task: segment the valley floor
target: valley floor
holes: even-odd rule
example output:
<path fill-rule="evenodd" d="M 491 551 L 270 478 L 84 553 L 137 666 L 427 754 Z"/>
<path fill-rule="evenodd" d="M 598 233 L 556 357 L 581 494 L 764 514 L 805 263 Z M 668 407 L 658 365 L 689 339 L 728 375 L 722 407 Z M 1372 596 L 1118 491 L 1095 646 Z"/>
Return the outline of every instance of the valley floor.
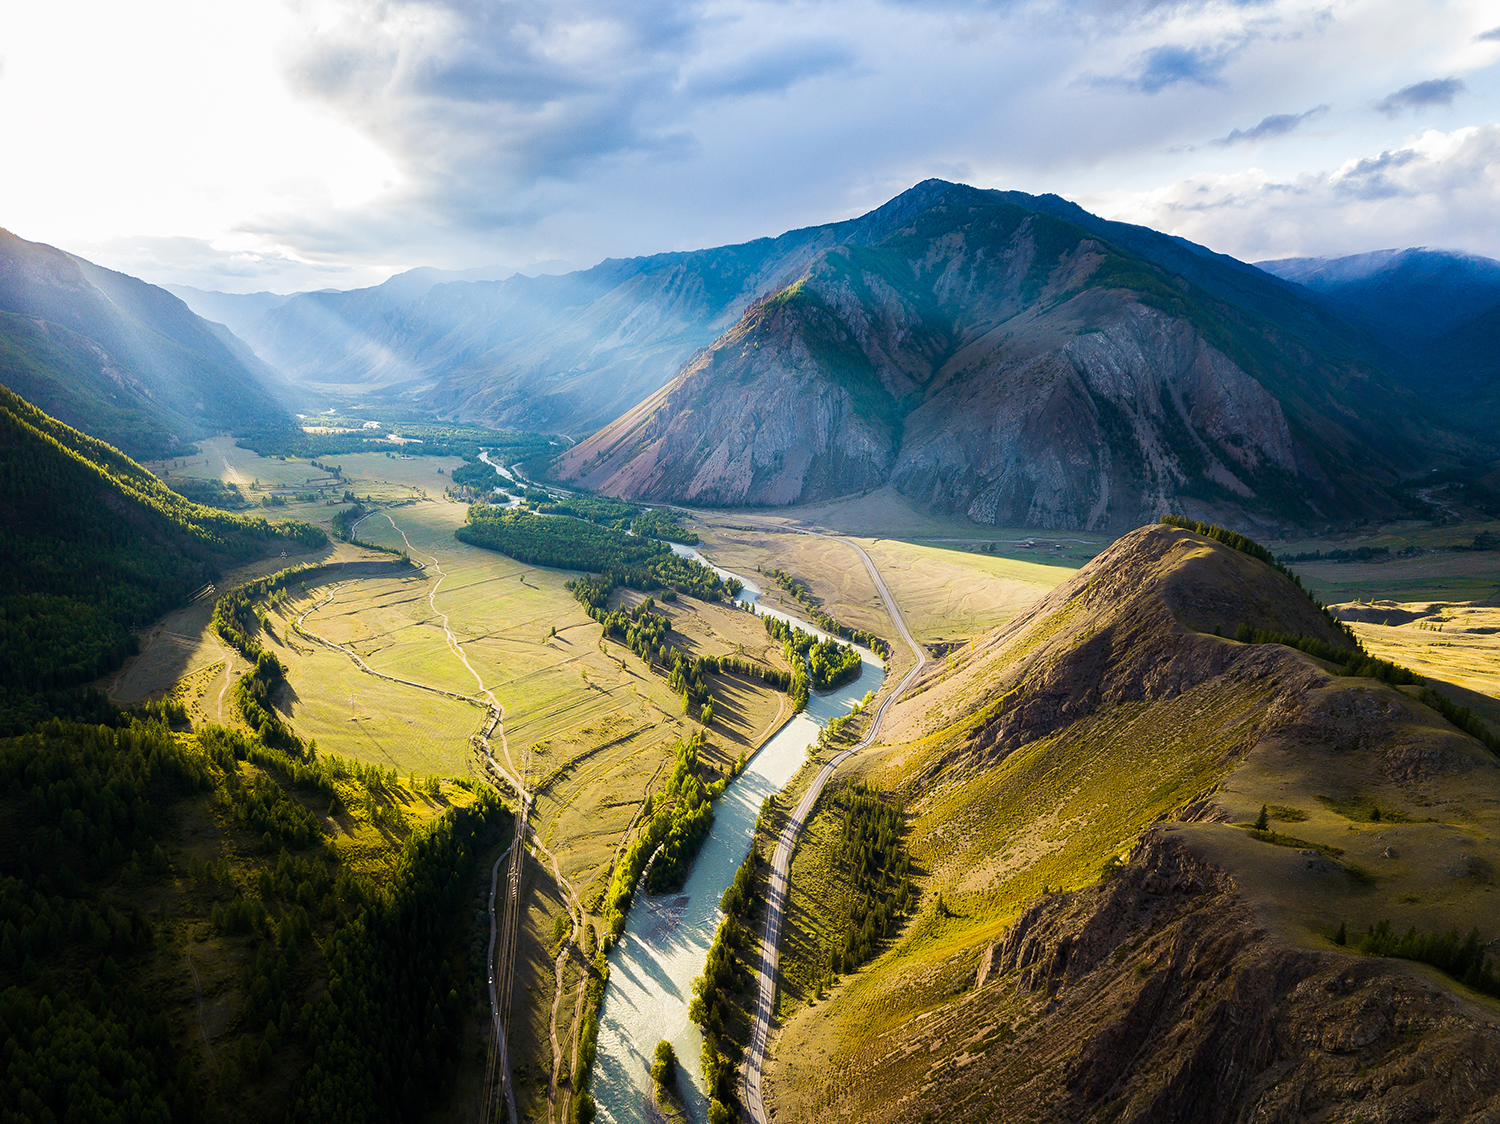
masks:
<path fill-rule="evenodd" d="M 536 797 L 531 822 L 545 855 L 525 867 L 511 1039 L 519 1102 L 526 1117 L 562 1121 L 568 1109 L 588 957 L 602 932 L 580 934 L 573 919 L 580 904 L 596 919 L 612 863 L 638 821 L 643 800 L 664 782 L 673 744 L 697 729 L 663 679 L 622 646 L 606 641 L 565 587 L 572 573 L 525 565 L 454 539 L 467 507 L 443 496 L 456 460 L 362 454 L 338 458 L 344 488 L 374 505 L 354 533 L 370 546 L 409 555 L 423 569 L 390 574 L 392 554 L 340 542 L 304 556 L 272 557 L 224 577 L 217 591 L 293 564 L 339 565 L 288 589 L 266 606 L 262 643 L 287 666 L 287 689 L 276 702 L 298 733 L 315 740 L 319 751 L 408 774 L 488 778 L 473 740 L 487 724 L 482 689 L 492 692 L 504 712 L 489 744 L 500 765 L 525 777 Z M 1012 618 L 1072 571 L 1063 565 L 883 539 L 863 540 L 924 637 L 942 645 Z M 884 634 L 891 631 L 878 597 L 847 546 L 770 521 L 706 514 L 695 518 L 707 556 L 762 586 L 766 601 L 802 616 L 807 611 L 758 570 L 784 569 L 807 582 L 822 608 L 844 623 Z M 187 703 L 195 721 L 236 723 L 230 691 L 246 663 L 208 629 L 215 594 L 209 593 L 165 619 L 143 639 L 143 650 L 107 686 L 121 703 L 169 694 Z M 330 528 L 340 505 L 296 495 L 320 471 L 301 461 L 259 457 L 224 440 L 214 440 L 192 461 L 171 462 L 170 476 L 199 475 L 236 483 L 250 500 L 286 492 L 267 515 L 305 519 Z M 716 685 L 715 718 L 703 756 L 719 772 L 763 743 L 790 714 L 785 697 L 749 680 L 726 677 Z M 744 653 L 778 664 L 781 651 L 751 614 L 686 598 L 657 606 L 690 653 Z M 481 1052 L 471 1061 L 465 1081 L 482 1081 Z M 473 1049 L 483 1050 L 477 1022 Z"/>
<path fill-rule="evenodd" d="M 880 492 L 814 510 L 693 513 L 704 556 L 760 586 L 763 602 L 802 617 L 815 608 L 846 625 L 889 637 L 894 631 L 874 587 L 845 544 L 806 531 L 821 527 L 852 534 L 875 562 L 917 638 L 937 661 L 891 718 L 887 741 L 839 774 L 905 800 L 916 910 L 871 964 L 831 984 L 828 960 L 857 904 L 838 857 L 838 824 L 825 801 L 793 863 L 779 1033 L 766 1074 L 778 1121 L 823 1119 L 833 1109 L 857 1119 L 1012 1118 L 1000 1105 L 1037 1104 L 1040 1119 L 1115 1119 L 1135 1093 L 1042 1107 L 1035 1087 L 997 1064 L 1071 1075 L 1055 1005 L 1089 993 L 1101 1028 L 1156 978 L 1177 989 L 1173 952 L 1218 905 L 1188 903 L 1177 914 L 1133 897 L 1102 958 L 1055 985 L 1029 968 L 1017 944 L 1023 919 L 1055 949 L 1089 930 L 1117 875 L 1137 894 L 1157 874 L 1199 864 L 1273 960 L 1292 950 L 1346 958 L 1330 941 L 1339 924 L 1494 931 L 1494 870 L 1500 862 L 1500 797 L 1489 756 L 1452 748 L 1456 735 L 1402 687 L 1327 679 L 1328 666 L 1298 652 L 1264 665 L 1264 674 L 1188 682 L 1161 696 L 1138 684 L 1104 698 L 1097 687 L 1150 647 L 1118 651 L 1045 702 L 1060 713 L 1089 695 L 1092 708 L 1019 739 L 993 741 L 1025 694 L 1018 669 L 1074 659 L 1108 632 L 1070 602 L 1047 611 L 1048 597 L 1109 542 L 964 527 L 916 516 L 898 497 Z M 453 458 L 340 457 L 346 485 L 375 508 L 356 530 L 372 547 L 410 555 L 420 571 L 318 576 L 266 606 L 265 644 L 287 665 L 289 689 L 277 705 L 320 750 L 412 775 L 481 776 L 487 690 L 503 710 L 490 751 L 536 793 L 533 823 L 542 860 L 525 865 L 512 1038 L 522 1116 L 560 1122 L 568 1116 L 588 964 L 611 867 L 665 775 L 673 744 L 697 729 L 662 678 L 624 647 L 607 641 L 564 586 L 573 574 L 525 565 L 454 539 L 466 507 L 443 497 Z M 1368 563 L 1294 563 L 1307 586 L 1337 606 L 1369 650 L 1433 678 L 1500 728 L 1499 616 L 1486 598 L 1500 588 L 1500 553 L 1446 550 L 1477 531 L 1390 527 L 1368 541 L 1422 550 Z M 174 692 L 199 720 L 231 721 L 226 692 L 244 663 L 207 631 L 210 595 L 164 620 L 108 688 L 120 702 Z M 725 679 L 704 758 L 719 772 L 763 743 L 787 716 L 784 698 L 754 682 Z M 687 598 L 659 606 L 691 652 L 781 658 L 751 615 Z M 249 497 L 296 489 L 311 469 L 210 441 L 201 460 L 171 469 L 238 481 Z M 397 555 L 342 543 L 307 558 L 272 558 L 226 578 L 221 586 L 304 560 L 379 568 Z M 1201 618 L 1190 629 L 1212 661 L 1239 659 L 1233 620 Z M 1322 722 L 1311 740 L 1262 738 L 1289 709 Z M 329 524 L 339 506 L 290 498 L 271 513 Z M 465 1079 L 479 1104 L 485 1040 L 475 1018 Z M 1406 748 L 1372 754 L 1358 731 L 1376 719 Z M 1464 997 L 1481 1022 L 1500 1015 L 1492 1000 Z M 1264 804 L 1271 822 L 1262 839 L 1247 828 Z M 1284 613 L 1270 593 L 1244 612 Z M 984 1074 L 999 1100 L 969 1100 Z M 1327 550 L 1348 539 L 1275 546 Z M 896 650 L 891 683 L 911 658 Z M 1403 981 L 1430 969 L 1393 968 Z M 1165 844 L 1158 822 L 1179 823 Z"/>

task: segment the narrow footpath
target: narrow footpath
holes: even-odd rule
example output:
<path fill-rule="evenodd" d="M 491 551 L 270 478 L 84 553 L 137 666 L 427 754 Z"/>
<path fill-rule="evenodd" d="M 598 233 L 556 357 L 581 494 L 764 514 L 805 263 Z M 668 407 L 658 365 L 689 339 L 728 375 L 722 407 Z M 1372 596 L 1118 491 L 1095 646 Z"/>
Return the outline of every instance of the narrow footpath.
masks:
<path fill-rule="evenodd" d="M 838 754 L 823 766 L 794 810 L 779 839 L 772 865 L 757 994 L 745 1082 L 746 1104 L 755 1124 L 770 1124 L 762 1096 L 762 1076 L 770 1027 L 774 1012 L 779 951 L 778 945 L 785 914 L 790 863 L 802 828 L 826 783 L 845 760 L 876 742 L 887 710 L 902 696 L 927 662 L 926 654 L 910 632 L 894 600 L 868 554 L 854 540 L 838 539 L 858 552 L 892 620 L 915 657 L 914 664 L 876 711 L 869 732 L 858 744 Z"/>

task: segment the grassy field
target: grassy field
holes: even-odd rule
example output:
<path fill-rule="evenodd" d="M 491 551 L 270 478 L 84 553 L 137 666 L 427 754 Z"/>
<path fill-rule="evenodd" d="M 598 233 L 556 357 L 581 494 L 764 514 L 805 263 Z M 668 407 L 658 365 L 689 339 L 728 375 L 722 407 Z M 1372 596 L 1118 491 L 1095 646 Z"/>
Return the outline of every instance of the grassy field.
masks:
<path fill-rule="evenodd" d="M 1500 606 L 1493 601 L 1474 603 L 1376 601 L 1335 606 L 1335 612 L 1348 621 L 1365 648 L 1373 654 L 1412 669 L 1457 702 L 1472 709 L 1495 730 L 1500 730 Z"/>
<path fill-rule="evenodd" d="M 1414 521 L 1384 525 L 1365 533 L 1313 539 L 1290 539 L 1266 544 L 1278 555 L 1387 547 L 1390 555 L 1364 562 L 1308 561 L 1289 563 L 1308 589 L 1326 603 L 1388 599 L 1402 602 L 1469 601 L 1490 599 L 1500 594 L 1500 551 L 1454 550 L 1472 544 L 1477 534 L 1500 531 L 1500 522 L 1461 522 L 1439 526 Z"/>
<path fill-rule="evenodd" d="M 493 755 L 524 773 L 536 796 L 531 824 L 548 853 L 529 865 L 517 971 L 514 1046 L 520 1104 L 527 1119 L 561 1119 L 570 1089 L 569 1061 L 553 1087 L 552 1017 L 561 1047 L 570 1058 L 585 962 L 575 945 L 559 960 L 558 924 L 568 925 L 568 895 L 590 904 L 602 897 L 614 858 L 646 795 L 661 782 L 673 745 L 697 727 L 659 675 L 621 645 L 607 641 L 564 586 L 573 574 L 525 565 L 454 539 L 467 508 L 442 496 L 454 458 L 402 458 L 370 453 L 328 459 L 343 467 L 343 486 L 380 506 L 356 530 L 361 540 L 408 554 L 425 568 L 410 575 L 296 585 L 270 612 L 271 631 L 261 639 L 288 667 L 288 688 L 278 703 L 301 735 L 316 739 L 319 750 L 409 773 L 465 777 L 479 767 L 469 739 L 483 726 L 485 707 L 460 698 L 491 690 L 503 709 L 503 721 L 491 740 Z M 183 612 L 122 678 L 137 698 L 177 687 L 199 713 L 214 714 L 232 654 L 206 631 L 212 599 Z M 714 684 L 716 717 L 703 758 L 723 772 L 743 753 L 753 752 L 789 713 L 784 697 L 754 682 L 721 676 Z M 781 658 L 758 620 L 746 612 L 686 599 L 663 606 L 681 647 L 705 653 L 743 652 L 779 664 Z M 317 473 L 304 462 L 263 458 L 218 440 L 192 462 L 173 462 L 170 471 L 236 481 L 249 497 L 297 486 Z M 329 524 L 341 506 L 290 499 L 266 514 Z M 359 548 L 341 544 L 322 553 L 340 560 L 371 556 Z M 411 682 L 399 684 L 360 668 L 353 654 L 376 672 Z"/>
<path fill-rule="evenodd" d="M 936 543 L 855 536 L 876 564 L 914 634 L 924 643 L 957 643 L 1008 622 L 1077 569 L 1080 559 L 1044 549 L 1007 544 L 993 554 L 973 548 L 984 540 Z M 702 515 L 694 521 L 705 542 L 699 549 L 720 566 L 749 576 L 763 589 L 763 601 L 788 613 L 801 614 L 805 611 L 764 573 L 775 567 L 804 581 L 825 610 L 841 622 L 895 640 L 895 631 L 859 557 L 838 539 L 802 534 L 770 519 L 754 526 L 743 517 Z"/>

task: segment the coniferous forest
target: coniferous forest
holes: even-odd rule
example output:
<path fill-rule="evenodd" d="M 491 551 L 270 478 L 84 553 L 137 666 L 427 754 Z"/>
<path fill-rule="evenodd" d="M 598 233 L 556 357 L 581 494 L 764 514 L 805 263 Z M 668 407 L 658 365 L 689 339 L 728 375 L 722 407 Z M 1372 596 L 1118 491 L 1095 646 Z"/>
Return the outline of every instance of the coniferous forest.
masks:
<path fill-rule="evenodd" d="M 305 549 L 327 541 L 323 532 L 305 523 L 275 523 L 201 506 L 181 497 L 115 449 L 55 421 L 0 386 L 0 527 L 7 539 L 0 566 L 0 731 L 13 733 L 55 711 L 77 715 L 79 702 L 69 693 L 117 667 L 136 648 L 132 630 L 148 624 L 218 577 L 224 565 L 268 552 L 271 543 Z"/>

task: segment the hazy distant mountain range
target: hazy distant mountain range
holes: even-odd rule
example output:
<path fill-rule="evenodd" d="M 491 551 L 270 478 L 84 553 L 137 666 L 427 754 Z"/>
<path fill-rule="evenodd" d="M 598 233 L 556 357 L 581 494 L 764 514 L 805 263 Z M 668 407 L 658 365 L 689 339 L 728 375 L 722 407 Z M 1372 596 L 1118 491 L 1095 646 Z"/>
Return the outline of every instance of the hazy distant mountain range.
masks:
<path fill-rule="evenodd" d="M 1325 306 L 1396 350 L 1407 360 L 1407 382 L 1430 398 L 1455 423 L 1493 435 L 1500 424 L 1500 388 L 1494 375 L 1500 371 L 1500 261 L 1448 251 L 1408 249 L 1380 251 L 1336 259 L 1293 258 L 1259 263 L 1261 268 L 1304 286 L 1323 299 Z"/>
<path fill-rule="evenodd" d="M 1500 262 L 1425 249 L 1247 264 L 1176 237 L 1099 218 L 1056 196 L 984 191 L 930 179 L 862 217 L 733 246 L 607 262 L 563 275 L 413 269 L 372 288 L 282 295 L 163 290 L 9 235 L 0 244 L 3 381 L 59 417 L 143 457 L 164 454 L 207 429 L 290 427 L 285 405 L 352 398 L 505 427 L 563 433 L 585 440 L 557 465 L 563 478 L 630 498 L 717 504 L 790 504 L 892 485 L 919 505 L 989 523 L 1107 528 L 1177 509 L 1208 517 L 1304 523 L 1392 514 L 1392 485 L 1434 464 L 1493 456 L 1500 406 L 1492 377 L 1500 361 Z"/>

